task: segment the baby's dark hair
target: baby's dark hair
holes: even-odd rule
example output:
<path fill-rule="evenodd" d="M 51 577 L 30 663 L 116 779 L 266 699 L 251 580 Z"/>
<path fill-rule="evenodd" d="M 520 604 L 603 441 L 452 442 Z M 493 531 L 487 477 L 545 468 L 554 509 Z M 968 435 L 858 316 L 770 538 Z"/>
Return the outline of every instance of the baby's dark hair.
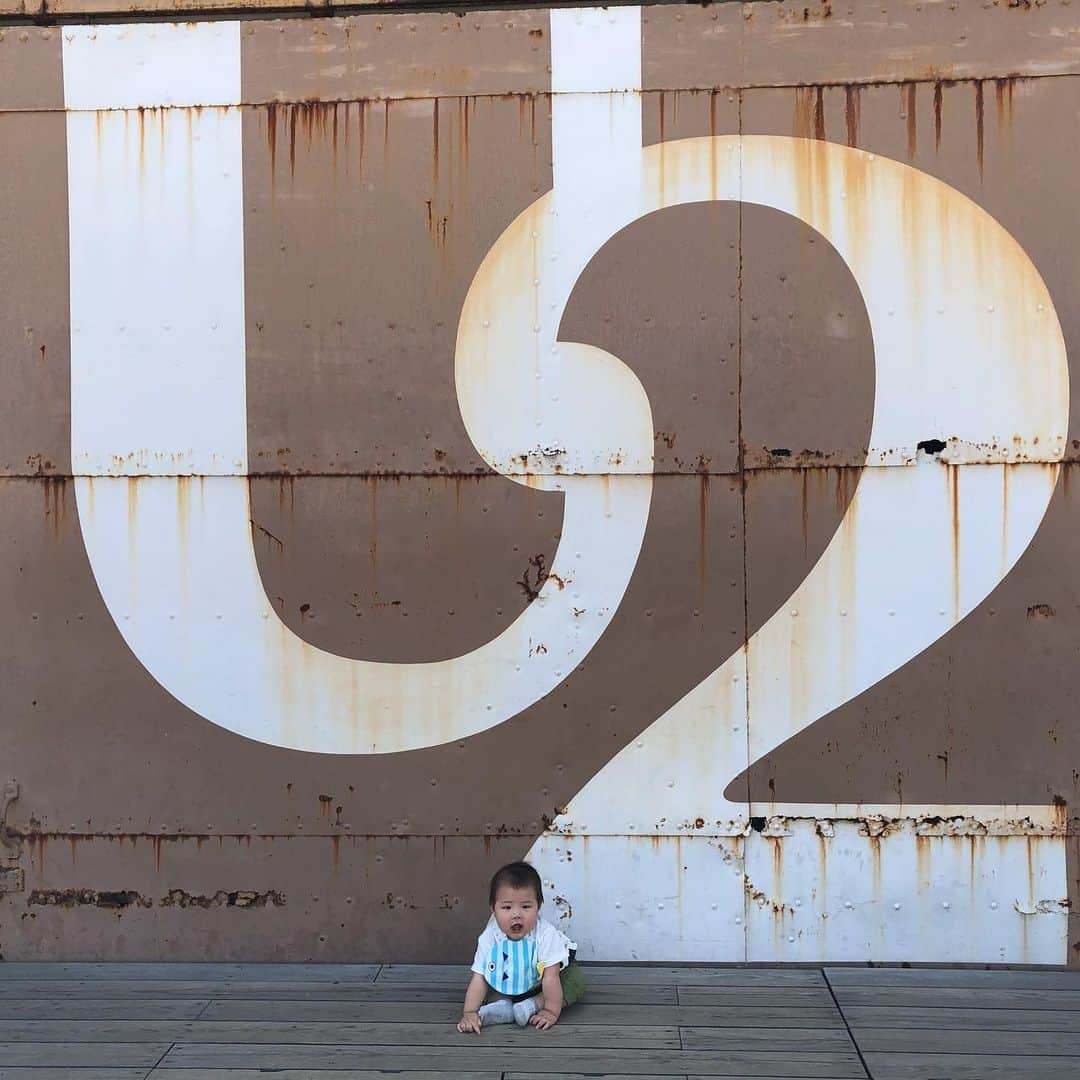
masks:
<path fill-rule="evenodd" d="M 539 874 L 534 867 L 522 860 L 505 865 L 495 873 L 491 880 L 489 892 L 489 906 L 494 908 L 498 889 L 502 886 L 508 886 L 514 888 L 532 888 L 535 893 L 538 906 L 543 904 L 542 882 Z"/>

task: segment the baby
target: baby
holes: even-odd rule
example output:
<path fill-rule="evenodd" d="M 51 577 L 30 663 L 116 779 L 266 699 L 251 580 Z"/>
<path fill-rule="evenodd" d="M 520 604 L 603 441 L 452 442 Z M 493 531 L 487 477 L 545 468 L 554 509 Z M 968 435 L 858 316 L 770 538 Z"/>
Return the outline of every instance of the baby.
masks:
<path fill-rule="evenodd" d="M 574 963 L 576 945 L 549 923 L 538 917 L 543 898 L 540 875 L 528 862 L 514 862 L 498 870 L 490 882 L 489 899 L 492 916 L 479 938 L 458 1031 L 478 1033 L 483 1025 L 513 1022 L 522 1027 L 530 1024 L 543 1031 L 555 1025 L 563 1009 L 581 998 L 586 988 L 580 966 Z"/>

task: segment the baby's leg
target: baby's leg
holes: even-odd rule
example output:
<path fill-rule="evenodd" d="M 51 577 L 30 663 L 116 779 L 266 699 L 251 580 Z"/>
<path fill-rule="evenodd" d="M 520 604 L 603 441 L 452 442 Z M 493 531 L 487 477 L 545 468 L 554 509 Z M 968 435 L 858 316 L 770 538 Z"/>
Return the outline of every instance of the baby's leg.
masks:
<path fill-rule="evenodd" d="M 481 1007 L 478 1011 L 482 1026 L 513 1023 L 515 1019 L 514 1006 L 508 997 L 494 993 L 491 1001 Z"/>
<path fill-rule="evenodd" d="M 521 1027 L 527 1026 L 532 1016 L 540 1009 L 544 1008 L 544 1001 L 543 994 L 541 993 L 535 996 L 513 1004 L 512 1009 L 512 1017 L 515 1023 Z"/>

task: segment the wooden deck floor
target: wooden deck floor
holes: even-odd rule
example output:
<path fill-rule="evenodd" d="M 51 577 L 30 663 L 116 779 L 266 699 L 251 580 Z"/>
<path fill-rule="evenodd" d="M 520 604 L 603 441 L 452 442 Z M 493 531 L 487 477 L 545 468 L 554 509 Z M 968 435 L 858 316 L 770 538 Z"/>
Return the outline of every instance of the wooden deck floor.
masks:
<path fill-rule="evenodd" d="M 1080 972 L 837 968 L 801 969 L 667 968 L 588 966 L 589 1000 L 570 1010 L 550 1033 L 497 1026 L 471 1037 L 454 1030 L 467 973 L 462 968 L 349 965 L 40 964 L 2 963 L 0 967 L 0 1080 L 141 1080 L 147 1078 L 250 1080 L 271 1073 L 280 1080 L 369 1080 L 393 1074 L 400 1080 L 430 1080 L 451 1074 L 466 1080 L 538 1080 L 542 1077 L 663 1078 L 742 1077 L 899 1080 L 1076 1080 L 1080 1075 Z"/>

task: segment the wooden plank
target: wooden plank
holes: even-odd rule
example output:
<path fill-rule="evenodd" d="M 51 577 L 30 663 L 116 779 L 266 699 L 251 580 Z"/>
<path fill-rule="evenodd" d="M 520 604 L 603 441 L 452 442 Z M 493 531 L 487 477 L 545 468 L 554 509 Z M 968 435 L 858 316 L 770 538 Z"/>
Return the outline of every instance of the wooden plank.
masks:
<path fill-rule="evenodd" d="M 678 987 L 677 996 L 680 1004 L 691 1006 L 695 1005 L 717 1007 L 744 1006 L 784 1008 L 830 1008 L 834 1006 L 833 998 L 827 987 L 815 988 L 794 987 L 781 989 L 765 987 L 721 988 Z M 588 1000 L 595 1001 L 595 996 L 591 991 Z"/>
<path fill-rule="evenodd" d="M 169 1051 L 161 1065 L 175 1068 L 350 1069 L 465 1071 L 518 1070 L 553 1073 L 698 1074 L 704 1076 L 773 1077 L 795 1074 L 808 1078 L 864 1080 L 865 1074 L 856 1054 L 713 1051 L 699 1053 L 668 1050 L 612 1050 L 548 1047 L 543 1044 L 545 1032 L 522 1032 L 522 1047 L 484 1045 L 484 1037 L 463 1037 L 463 1044 L 457 1048 L 364 1046 L 360 1047 L 275 1045 L 178 1044 Z"/>
<path fill-rule="evenodd" d="M 112 1019 L 177 1020 L 196 1019 L 210 1003 L 209 999 L 187 999 L 181 1000 L 130 998 L 114 1000 L 99 1000 L 80 998 L 15 998 L 0 997 L 0 1020 L 32 1019 L 49 1020 L 101 1020 Z"/>
<path fill-rule="evenodd" d="M 38 982 L 51 979 L 68 980 L 116 980 L 139 979 L 159 981 L 210 981 L 251 980 L 260 982 L 287 981 L 372 982 L 379 972 L 381 965 L 370 964 L 209 963 L 161 962 L 101 963 L 5 962 L 0 969 L 0 981 L 29 980 Z"/>
<path fill-rule="evenodd" d="M 1002 989 L 1080 990 L 1080 971 L 1056 971 L 913 968 L 854 968 L 825 968 L 825 975 L 830 985 L 836 988 L 841 986 L 956 987 Z"/>
<path fill-rule="evenodd" d="M 590 1073 L 567 1073 L 505 1072 L 501 1080 L 632 1080 L 678 1080 L 685 1080 L 681 1075 L 677 1077 L 672 1073 L 653 1074 L 603 1073 L 596 1074 Z"/>
<path fill-rule="evenodd" d="M 950 1055 L 946 1061 L 940 1054 L 874 1054 L 866 1055 L 867 1065 L 874 1080 L 1001 1080 L 1076 1080 L 1079 1064 L 1073 1059 L 1058 1057 L 1047 1057 L 980 1055 Z"/>
<path fill-rule="evenodd" d="M 169 1048 L 169 1043 L 152 1044 L 148 1043 L 130 1044 L 42 1042 L 23 1042 L 19 1043 L 0 1043 L 0 1066 L 75 1067 L 106 1066 L 143 1066 L 147 1068 L 155 1066 Z"/>
<path fill-rule="evenodd" d="M 876 1006 L 898 1009 L 921 1006 L 943 1008 L 968 1006 L 985 1010 L 1027 1008 L 1055 1010 L 1080 1010 L 1080 991 L 1054 990 L 939 988 L 865 987 L 837 987 L 835 993 L 841 1008 L 846 1011 L 849 1007 Z"/>
<path fill-rule="evenodd" d="M 722 1027 L 686 1027 L 681 1029 L 683 1049 L 690 1051 L 734 1050 L 739 1051 L 783 1051 L 854 1052 L 854 1047 L 846 1029 L 840 1028 Z"/>
<path fill-rule="evenodd" d="M 864 1028 L 852 1032 L 857 1043 L 864 1052 L 908 1052 L 950 1054 L 1015 1054 L 1037 1056 L 1074 1056 L 1077 1075 L 1080 1075 L 1080 1034 L 1054 1031 L 1032 1031 L 958 1030 Z"/>
<path fill-rule="evenodd" d="M 417 987 L 404 983 L 333 983 L 322 981 L 311 983 L 250 983 L 239 981 L 221 983 L 141 981 L 61 981 L 0 983 L 0 1000 L 22 1000 L 35 997 L 54 999 L 72 997 L 100 1000 L 149 998 L 167 996 L 174 999 L 302 1000 L 431 1002 L 463 1002 L 467 979 L 459 985 Z M 677 1004 L 675 986 L 644 986 L 589 986 L 588 1000 L 597 1003 Z M 824 999 L 832 1001 L 825 990 Z"/>
<path fill-rule="evenodd" d="M 1052 1031 L 1080 1033 L 1080 1010 L 1005 1009 L 909 1007 L 901 1008 L 874 1006 L 845 1007 L 843 1014 L 853 1029 L 870 1028 L 913 1028 L 1030 1031 Z"/>
<path fill-rule="evenodd" d="M 24 1067 L 16 1066 L 11 1068 L 0 1067 L 0 1080 L 144 1080 L 150 1075 L 145 1067 L 125 1068 L 94 1067 L 80 1068 L 75 1074 L 70 1068 L 34 1067 Z"/>
<path fill-rule="evenodd" d="M 404 1071 L 391 1074 L 382 1071 L 362 1070 L 351 1070 L 346 1074 L 338 1070 L 310 1070 L 274 1069 L 270 1074 L 266 1070 L 252 1069 L 177 1069 L 163 1067 L 152 1070 L 146 1080 L 267 1080 L 271 1075 L 273 1080 L 447 1080 L 446 1072 L 420 1071 Z M 500 1080 L 502 1074 L 498 1071 L 473 1072 L 454 1072 L 454 1080 Z M 62 1080 L 84 1080 L 81 1070 L 77 1076 L 66 1075 Z M 36 1080 L 35 1076 L 25 1080 Z M 0 1080 L 5 1080 L 1 1072 Z M 666 1076 L 661 1080 L 671 1080 Z"/>
<path fill-rule="evenodd" d="M 624 1025 L 719 1026 L 842 1027 L 843 1023 L 840 1013 L 830 1001 L 828 1007 L 784 1008 L 737 1006 L 722 1008 L 703 1006 L 598 1004 L 588 999 L 565 1013 L 562 1019 L 579 1025 L 602 1024 Z M 346 1021 L 440 1023 L 456 1023 L 461 1014 L 461 1003 L 427 1003 L 307 1001 L 213 1001 L 200 1017 L 200 1021 Z"/>
<path fill-rule="evenodd" d="M 672 967 L 605 965 L 586 963 L 582 965 L 588 985 L 664 985 L 718 987 L 762 986 L 773 987 L 819 987 L 825 985 L 820 969 L 786 968 L 782 969 L 756 968 Z M 443 985 L 468 981 L 469 971 L 466 967 L 454 965 L 385 965 L 375 981 L 379 984 L 405 982 L 420 985 Z"/>
<path fill-rule="evenodd" d="M 254 1022 L 154 1021 L 85 1021 L 17 1020 L 0 1022 L 0 1043 L 34 1042 L 143 1043 L 293 1044 L 434 1047 L 447 1046 L 462 1047 L 464 1037 L 452 1023 Z M 553 1030 L 543 1033 L 545 1044 L 589 1048 L 681 1048 L 676 1027 L 608 1025 L 581 1025 L 561 1021 Z M 519 1046 L 521 1037 L 535 1034 L 531 1029 L 523 1031 L 512 1024 L 492 1026 L 484 1031 L 486 1041 Z"/>

